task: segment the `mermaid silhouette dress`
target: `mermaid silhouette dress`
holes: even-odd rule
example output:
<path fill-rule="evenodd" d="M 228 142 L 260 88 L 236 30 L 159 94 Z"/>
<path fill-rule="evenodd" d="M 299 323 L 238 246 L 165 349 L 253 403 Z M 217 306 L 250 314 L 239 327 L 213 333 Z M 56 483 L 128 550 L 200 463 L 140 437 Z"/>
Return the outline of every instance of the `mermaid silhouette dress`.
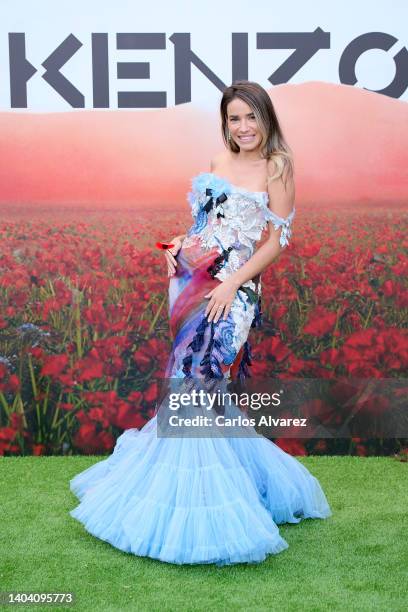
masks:
<path fill-rule="evenodd" d="M 279 533 L 278 524 L 298 523 L 305 518 L 328 518 L 332 513 L 319 481 L 296 459 L 250 427 L 247 435 L 190 437 L 158 436 L 159 407 L 153 416 L 141 429 L 131 428 L 120 434 L 111 455 L 78 474 L 70 482 L 70 489 L 81 501 L 70 513 L 90 533 L 123 551 L 176 564 L 214 563 L 219 566 L 237 563 L 256 563 L 287 548 L 288 544 Z M 168 379 L 183 383 L 225 383 L 233 377 L 246 378 L 251 360 L 251 350 L 248 339 L 250 328 L 261 325 L 261 277 L 245 282 L 238 291 L 227 319 L 209 323 L 204 313 L 209 300 L 203 296 L 250 258 L 269 221 L 280 234 L 280 243 L 283 248 L 289 243 L 295 208 L 285 220 L 272 211 L 267 192 L 250 192 L 213 173 L 201 173 L 192 179 L 192 188 L 187 197 L 192 209 L 193 223 L 177 256 L 176 274 L 169 281 L 170 329 L 174 340 L 165 374 Z M 233 406 L 228 414 L 235 414 L 239 409 Z M 160 408 L 169 401 L 165 395 Z M 208 414 L 208 407 L 203 407 L 202 412 Z"/>

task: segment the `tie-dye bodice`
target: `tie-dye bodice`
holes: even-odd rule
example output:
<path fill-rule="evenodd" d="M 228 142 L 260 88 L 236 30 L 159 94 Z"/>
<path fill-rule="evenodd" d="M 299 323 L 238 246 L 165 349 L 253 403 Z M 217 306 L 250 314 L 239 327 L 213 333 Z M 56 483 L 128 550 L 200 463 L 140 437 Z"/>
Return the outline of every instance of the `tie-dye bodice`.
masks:
<path fill-rule="evenodd" d="M 291 225 L 295 212 L 295 208 L 286 219 L 277 215 L 268 207 L 269 199 L 267 192 L 253 192 L 233 185 L 225 179 L 213 173 L 201 173 L 192 179 L 192 191 L 188 192 L 187 199 L 191 206 L 194 224 L 188 231 L 183 243 L 183 248 L 187 248 L 191 245 L 200 243 L 202 248 L 206 250 L 216 248 L 224 257 L 213 276 L 223 281 L 231 274 L 242 266 L 254 253 L 256 244 L 260 239 L 268 221 L 272 221 L 275 229 L 282 228 L 280 239 L 281 246 L 285 247 L 289 242 L 291 234 Z"/>

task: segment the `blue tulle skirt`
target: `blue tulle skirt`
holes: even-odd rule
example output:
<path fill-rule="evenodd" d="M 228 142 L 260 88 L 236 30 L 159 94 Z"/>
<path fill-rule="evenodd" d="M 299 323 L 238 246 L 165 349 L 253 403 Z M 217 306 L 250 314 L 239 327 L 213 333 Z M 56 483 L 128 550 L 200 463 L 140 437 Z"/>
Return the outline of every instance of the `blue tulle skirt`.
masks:
<path fill-rule="evenodd" d="M 247 437 L 191 437 L 173 438 L 157 436 L 157 414 L 141 429 L 128 429 L 118 438 L 112 454 L 74 477 L 70 482 L 70 489 L 81 501 L 69 514 L 82 523 L 88 532 L 123 551 L 176 564 L 201 564 L 214 563 L 219 566 L 237 563 L 255 563 L 263 561 L 269 554 L 276 554 L 287 548 L 288 544 L 281 536 L 277 525 L 283 523 L 297 523 L 306 518 L 327 518 L 332 514 L 324 493 L 317 479 L 298 461 L 262 435 Z"/>

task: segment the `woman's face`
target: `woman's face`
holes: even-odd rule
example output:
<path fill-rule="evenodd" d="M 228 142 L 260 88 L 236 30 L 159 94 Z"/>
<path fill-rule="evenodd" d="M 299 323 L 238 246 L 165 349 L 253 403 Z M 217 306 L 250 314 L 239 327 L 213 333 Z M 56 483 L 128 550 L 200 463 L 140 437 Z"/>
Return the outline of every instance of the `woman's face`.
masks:
<path fill-rule="evenodd" d="M 254 114 L 250 106 L 244 101 L 238 98 L 234 98 L 227 106 L 227 126 L 231 134 L 231 138 L 238 146 L 241 150 L 250 151 L 256 149 L 260 144 L 262 140 L 262 136 L 260 131 Z"/>

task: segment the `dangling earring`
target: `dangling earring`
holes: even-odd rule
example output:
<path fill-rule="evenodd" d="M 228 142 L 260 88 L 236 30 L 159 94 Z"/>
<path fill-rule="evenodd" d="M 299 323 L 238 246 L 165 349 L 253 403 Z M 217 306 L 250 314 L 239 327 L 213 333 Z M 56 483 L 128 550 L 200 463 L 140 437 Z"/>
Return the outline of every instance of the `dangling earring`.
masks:
<path fill-rule="evenodd" d="M 227 136 L 229 143 L 231 142 L 231 135 L 230 131 L 228 131 L 228 135 Z"/>

